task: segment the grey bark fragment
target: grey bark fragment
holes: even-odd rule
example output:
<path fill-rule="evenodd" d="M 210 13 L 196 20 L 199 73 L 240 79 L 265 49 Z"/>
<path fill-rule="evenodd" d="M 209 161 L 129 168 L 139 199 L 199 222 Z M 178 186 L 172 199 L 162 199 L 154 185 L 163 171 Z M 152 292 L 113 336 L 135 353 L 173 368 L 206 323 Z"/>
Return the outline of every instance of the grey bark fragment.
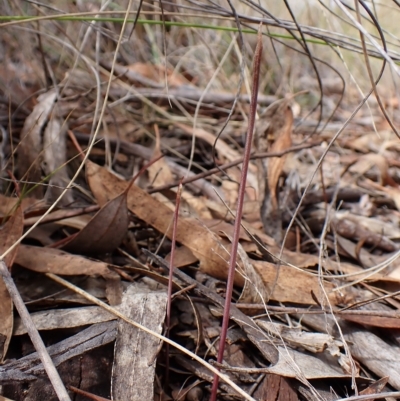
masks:
<path fill-rule="evenodd" d="M 159 340 L 151 335 L 123 321 L 119 321 L 112 377 L 112 399 L 136 401 L 152 400 L 154 396 L 154 387 L 155 365 L 157 350 L 159 346 Z M 131 285 L 124 294 L 121 306 L 121 310 L 126 316 L 157 333 L 161 333 L 166 311 L 167 294 L 158 292 L 149 293 L 139 292 L 135 285 Z"/>

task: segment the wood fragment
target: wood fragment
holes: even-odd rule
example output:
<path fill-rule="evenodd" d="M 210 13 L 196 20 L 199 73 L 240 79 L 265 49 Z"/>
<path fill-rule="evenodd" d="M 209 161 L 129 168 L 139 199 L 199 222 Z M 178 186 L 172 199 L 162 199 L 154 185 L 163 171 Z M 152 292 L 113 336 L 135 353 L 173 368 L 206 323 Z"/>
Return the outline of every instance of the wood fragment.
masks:
<path fill-rule="evenodd" d="M 112 380 L 112 395 L 114 399 L 135 401 L 152 400 L 154 396 L 155 360 L 160 341 L 156 338 L 121 320 L 118 325 L 118 332 L 115 347 Z M 166 311 L 167 294 L 163 292 L 138 292 L 137 285 L 130 285 L 123 295 L 121 310 L 125 315 L 157 333 L 161 333 Z"/>

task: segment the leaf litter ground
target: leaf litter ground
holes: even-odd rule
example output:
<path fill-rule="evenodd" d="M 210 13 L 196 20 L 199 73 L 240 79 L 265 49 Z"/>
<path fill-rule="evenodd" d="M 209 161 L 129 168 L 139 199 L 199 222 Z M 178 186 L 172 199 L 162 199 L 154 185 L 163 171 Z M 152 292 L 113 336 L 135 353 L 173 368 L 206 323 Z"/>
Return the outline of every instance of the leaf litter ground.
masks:
<path fill-rule="evenodd" d="M 341 103 L 339 86 L 325 78 L 325 112 L 334 119 L 319 121 L 318 111 L 313 110 L 312 97 L 319 95 L 315 82 L 299 83 L 300 89 L 308 89 L 308 93 L 265 96 L 279 91 L 273 79 L 261 85 L 253 157 L 248 173 L 233 299 L 223 364 L 216 364 L 234 219 L 250 96 L 242 92 L 233 108 L 238 77 L 231 73 L 232 87 L 228 86 L 228 70 L 208 92 L 202 92 L 213 75 L 184 59 L 180 68 L 172 55 L 167 64 L 129 54 L 136 45 L 122 47 L 110 88 L 108 105 L 84 171 L 52 211 L 42 219 L 76 171 L 93 135 L 102 95 L 112 67 L 106 50 L 115 48 L 116 27 L 113 22 L 98 24 L 104 60 L 97 64 L 97 76 L 90 71 L 91 60 L 95 60 L 95 34 L 83 64 L 59 59 L 42 49 L 43 60 L 21 54 L 16 36 L 9 40 L 3 68 L 9 74 L 1 92 L 8 105 L 3 110 L 2 177 L 0 249 L 25 304 L 72 399 L 208 400 L 216 367 L 222 372 L 217 399 L 246 399 L 265 400 L 336 400 L 351 396 L 400 392 L 400 346 L 399 329 L 400 253 L 399 140 L 380 113 L 376 102 L 361 110 L 329 148 L 329 144 L 356 106 L 356 95 L 350 84 Z M 40 358 L 27 336 L 26 322 L 15 312 L 4 282 L 0 280 L 0 379 L 2 396 L 15 400 L 58 399 Z M 185 176 L 176 234 L 170 327 L 164 326 L 177 182 Z M 169 53 L 185 48 L 172 48 L 180 28 L 159 29 L 159 39 L 166 35 Z M 54 36 L 60 22 L 44 21 L 41 31 Z M 150 32 L 140 25 L 130 40 L 141 41 Z M 183 350 L 159 341 L 165 334 Z M 221 137 L 216 138 L 232 108 L 233 113 Z M 396 107 L 396 98 L 385 97 L 387 109 Z M 23 31 L 32 45 L 39 37 Z M 148 328 L 153 334 L 132 325 L 132 321 Z M 3 31 L 4 39 L 14 30 L 10 27 Z M 71 284 L 67 289 L 58 275 Z"/>

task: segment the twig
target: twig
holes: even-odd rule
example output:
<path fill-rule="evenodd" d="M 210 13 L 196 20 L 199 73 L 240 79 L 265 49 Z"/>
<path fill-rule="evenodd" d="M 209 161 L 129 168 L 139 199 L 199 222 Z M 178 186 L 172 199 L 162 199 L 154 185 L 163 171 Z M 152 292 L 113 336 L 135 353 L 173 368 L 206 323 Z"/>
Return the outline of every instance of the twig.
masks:
<path fill-rule="evenodd" d="M 8 291 L 19 314 L 27 330 L 29 336 L 42 362 L 44 368 L 55 391 L 59 400 L 62 401 L 71 401 L 66 389 L 53 363 L 41 338 L 22 299 L 17 288 L 5 263 L 1 259 L 0 264 L 0 274 L 3 279 Z"/>

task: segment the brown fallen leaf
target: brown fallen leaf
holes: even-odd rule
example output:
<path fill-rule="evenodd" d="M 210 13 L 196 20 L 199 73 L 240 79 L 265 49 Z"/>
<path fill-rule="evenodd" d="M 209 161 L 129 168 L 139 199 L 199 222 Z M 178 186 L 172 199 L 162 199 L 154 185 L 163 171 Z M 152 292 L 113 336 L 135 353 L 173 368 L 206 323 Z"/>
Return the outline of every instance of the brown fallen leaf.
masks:
<path fill-rule="evenodd" d="M 127 196 L 125 191 L 115 198 L 106 203 L 93 217 L 86 226 L 63 247 L 63 249 L 70 252 L 97 255 L 112 252 L 120 245 L 127 232 L 129 223 L 129 217 L 127 205 Z"/>
<path fill-rule="evenodd" d="M 108 268 L 108 264 L 101 262 L 87 259 L 77 255 L 73 255 L 61 250 L 52 248 L 29 246 L 31 245 L 20 245 L 20 246 L 14 262 L 27 269 L 42 273 L 52 273 L 62 275 L 88 275 L 86 276 L 98 275 L 102 276 L 106 281 L 106 295 L 111 305 L 119 304 L 121 297 L 122 289 L 120 285 L 120 276 L 116 273 Z"/>
<path fill-rule="evenodd" d="M 359 395 L 369 395 L 378 394 L 382 392 L 388 382 L 389 378 L 390 377 L 382 377 L 382 378 L 373 383 L 365 389 L 360 392 Z M 368 401 L 374 401 L 374 398 L 372 398 Z"/>
<path fill-rule="evenodd" d="M 265 401 L 298 401 L 297 393 L 292 387 L 286 378 L 278 375 L 272 374 L 267 374 L 264 379 L 258 391 L 260 394 L 260 398 L 256 398 Z"/>
<path fill-rule="evenodd" d="M 195 264 L 198 260 L 188 248 L 184 246 L 181 246 L 176 248 L 174 254 L 174 267 L 178 268 Z M 170 263 L 170 253 L 166 255 L 165 260 L 169 261 Z"/>
<path fill-rule="evenodd" d="M 13 328 L 13 304 L 9 293 L 2 278 L 0 278 L 0 363 L 4 359 L 11 339 Z M 20 206 L 0 229 L 0 254 L 8 250 L 21 236 L 23 232 L 23 218 L 22 209 Z M 12 251 L 5 256 L 4 261 L 8 268 L 11 269 L 18 247 L 15 247 Z"/>
<path fill-rule="evenodd" d="M 155 145 L 151 159 L 160 159 L 148 167 L 147 171 L 149 178 L 150 185 L 157 187 L 166 183 L 175 181 L 168 164 L 164 158 L 160 157 L 162 155 L 161 148 L 160 139 L 160 135 L 159 130 L 157 125 L 155 125 L 155 134 L 156 138 Z"/>
<path fill-rule="evenodd" d="M 177 241 L 187 247 L 200 262 L 201 271 L 220 279 L 226 279 L 230 245 L 229 242 L 215 235 L 196 220 L 180 217 L 177 232 Z M 311 304 L 316 304 L 311 291 L 319 297 L 320 292 L 320 283 L 318 278 L 306 272 L 299 271 L 287 266 L 281 266 L 276 286 L 270 298 L 282 302 L 291 302 Z M 128 193 L 128 207 L 131 212 L 169 237 L 173 234 L 171 224 L 173 212 L 134 184 Z M 105 202 L 107 197 L 111 197 L 116 193 L 120 193 L 127 187 L 128 183 L 120 179 L 102 167 L 90 162 L 87 166 L 87 174 L 91 188 L 96 198 L 102 198 Z M 276 277 L 276 264 L 251 260 L 256 272 L 261 278 L 270 293 L 270 288 Z M 235 284 L 244 287 L 245 279 L 240 273 L 236 273 Z M 325 289 L 328 293 L 333 289 L 333 285 L 329 283 L 324 283 Z M 313 265 L 318 264 L 318 256 L 313 261 Z M 333 300 L 337 299 L 332 295 Z"/>
<path fill-rule="evenodd" d="M 14 262 L 27 269 L 42 273 L 50 273 L 64 275 L 99 275 L 103 277 L 114 277 L 115 273 L 110 270 L 106 263 L 90 260 L 77 255 L 73 255 L 61 250 L 57 249 L 33 246 L 21 244 Z"/>
<path fill-rule="evenodd" d="M 321 291 L 321 283 L 319 278 L 305 271 L 302 271 L 286 265 L 280 265 L 279 270 L 276 264 L 263 261 L 258 261 L 252 260 L 251 263 L 260 276 L 270 294 L 270 299 L 282 302 L 289 302 L 315 305 L 316 301 L 313 296 L 313 293 L 322 304 L 323 301 Z M 330 292 L 335 288 L 334 285 L 328 282 L 323 282 L 324 288 L 330 297 L 330 301 L 334 303 L 337 302 L 335 293 Z"/>

